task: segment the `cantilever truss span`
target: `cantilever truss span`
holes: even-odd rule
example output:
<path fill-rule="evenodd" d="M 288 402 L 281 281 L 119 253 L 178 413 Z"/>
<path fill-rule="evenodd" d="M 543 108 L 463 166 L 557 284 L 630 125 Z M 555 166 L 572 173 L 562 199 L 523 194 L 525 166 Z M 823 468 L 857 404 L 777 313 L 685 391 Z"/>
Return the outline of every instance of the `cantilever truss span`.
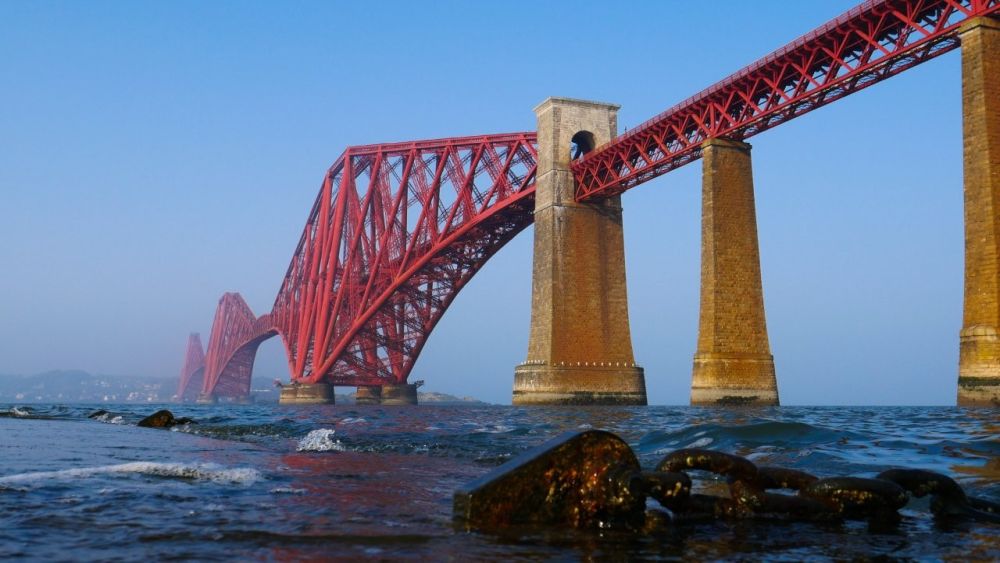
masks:
<path fill-rule="evenodd" d="M 176 396 L 178 400 L 185 401 L 195 400 L 203 388 L 204 380 L 205 357 L 204 350 L 199 333 L 190 333 L 184 363 L 181 370 L 179 387 Z"/>
<path fill-rule="evenodd" d="M 326 382 L 339 385 L 374 385 L 404 383 L 430 333 L 459 291 L 494 253 L 532 222 L 536 153 L 534 132 L 351 147 L 328 170 L 271 312 L 256 318 L 239 294 L 227 293 L 219 302 L 205 363 L 203 393 L 221 396 L 246 395 L 256 349 L 263 340 L 280 333 L 286 348 L 293 381 L 307 383 Z"/>

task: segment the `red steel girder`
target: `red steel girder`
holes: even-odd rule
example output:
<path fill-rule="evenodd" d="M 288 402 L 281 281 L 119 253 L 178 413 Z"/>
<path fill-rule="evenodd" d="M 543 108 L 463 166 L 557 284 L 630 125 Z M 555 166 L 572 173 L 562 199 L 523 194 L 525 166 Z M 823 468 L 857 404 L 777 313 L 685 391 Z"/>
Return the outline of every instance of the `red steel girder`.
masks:
<path fill-rule="evenodd" d="M 292 380 L 305 383 L 327 382 L 339 385 L 372 385 L 405 382 L 430 332 L 459 291 L 495 252 L 532 222 L 536 152 L 534 132 L 350 147 L 327 173 L 273 307 L 274 328 L 285 338 Z"/>
<path fill-rule="evenodd" d="M 179 387 L 176 396 L 179 401 L 194 400 L 202 389 L 205 369 L 205 355 L 199 333 L 190 333 L 184 363 L 181 370 Z"/>
<path fill-rule="evenodd" d="M 897 74 L 959 46 L 958 27 L 970 18 L 1000 14 L 1000 0 L 870 0 L 653 118 L 574 163 L 572 169 L 577 182 L 576 199 L 581 201 L 618 194 L 699 158 L 703 141 L 718 137 L 745 139 Z"/>
<path fill-rule="evenodd" d="M 201 392 L 206 395 L 212 394 L 218 397 L 241 398 L 250 396 L 251 374 L 257 348 L 263 341 L 277 334 L 272 321 L 272 314 L 266 314 L 256 318 L 239 293 L 225 293 L 219 301 L 205 358 L 204 379 Z"/>
<path fill-rule="evenodd" d="M 210 337 L 201 392 L 219 397 L 247 396 L 255 353 L 261 341 L 280 333 L 285 344 L 293 381 L 308 383 L 327 382 L 342 385 L 374 385 L 405 382 L 429 334 L 461 288 L 497 250 L 532 222 L 536 152 L 534 132 L 351 147 L 328 170 L 271 312 L 256 318 L 239 293 L 227 293 L 220 299 Z"/>

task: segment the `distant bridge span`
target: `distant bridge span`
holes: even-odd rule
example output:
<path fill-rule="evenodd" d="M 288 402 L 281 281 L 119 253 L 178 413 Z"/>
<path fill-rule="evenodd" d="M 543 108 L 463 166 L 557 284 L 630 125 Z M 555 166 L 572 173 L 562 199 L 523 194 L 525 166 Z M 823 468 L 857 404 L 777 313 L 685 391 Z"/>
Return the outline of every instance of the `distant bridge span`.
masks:
<path fill-rule="evenodd" d="M 328 170 L 271 311 L 257 318 L 238 294 L 228 293 L 220 299 L 203 365 L 198 365 L 201 341 L 191 338 L 177 397 L 240 397 L 248 394 L 255 351 L 263 340 L 280 334 L 286 350 L 293 383 L 356 386 L 404 385 L 427 338 L 458 292 L 496 251 L 534 221 L 535 194 L 540 140 L 533 132 L 349 147 Z M 599 202 L 700 158 L 709 139 L 743 140 L 900 73 L 960 46 L 959 28 L 976 18 L 997 17 L 1000 0 L 873 0 L 864 3 L 598 148 L 579 140 L 579 157 L 571 163 L 576 202 Z"/>

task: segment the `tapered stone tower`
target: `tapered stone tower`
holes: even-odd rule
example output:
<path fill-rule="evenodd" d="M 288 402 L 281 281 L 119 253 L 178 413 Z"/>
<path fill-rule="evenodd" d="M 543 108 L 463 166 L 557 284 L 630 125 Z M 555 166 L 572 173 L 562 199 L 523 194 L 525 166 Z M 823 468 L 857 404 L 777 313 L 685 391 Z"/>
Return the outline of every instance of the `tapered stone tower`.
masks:
<path fill-rule="evenodd" d="M 958 405 L 963 406 L 1000 406 L 1000 283 L 1000 21 L 984 17 L 969 21 L 961 28 L 964 192 L 965 226 L 965 275 L 963 325 L 960 335 L 960 353 L 958 387 Z"/>
<path fill-rule="evenodd" d="M 574 199 L 575 181 L 570 169 L 571 159 L 613 139 L 617 133 L 616 105 L 561 98 L 549 98 L 536 108 L 538 140 L 531 325 L 527 361 L 515 368 L 513 404 L 603 404 L 646 405 L 644 371 L 635 364 L 631 342 L 627 303 L 621 203 L 618 196 L 595 203 L 577 203 Z"/>
<path fill-rule="evenodd" d="M 720 139 L 710 139 L 703 144 L 703 170 L 701 296 L 697 350 L 694 358 L 691 397 L 692 405 L 778 405 L 778 396 L 773 358 L 770 351 L 765 319 L 750 151 L 750 144 Z"/>

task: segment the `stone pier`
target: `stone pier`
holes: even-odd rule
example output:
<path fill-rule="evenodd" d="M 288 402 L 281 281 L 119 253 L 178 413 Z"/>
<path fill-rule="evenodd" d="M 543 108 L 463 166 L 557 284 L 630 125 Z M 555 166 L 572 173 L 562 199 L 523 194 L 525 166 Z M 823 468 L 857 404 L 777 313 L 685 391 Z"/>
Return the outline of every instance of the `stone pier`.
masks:
<path fill-rule="evenodd" d="M 701 296 L 697 349 L 694 359 L 691 394 L 691 405 L 778 405 L 778 398 L 775 371 L 767 334 L 764 309 L 750 152 L 750 144 L 713 138 L 703 144 L 703 178 Z"/>
<path fill-rule="evenodd" d="M 397 405 L 418 405 L 418 400 L 417 389 L 418 385 L 414 384 L 404 384 L 394 385 L 385 384 L 381 388 L 381 404 L 390 406 Z"/>
<path fill-rule="evenodd" d="M 335 404 L 334 386 L 325 383 L 309 384 L 290 383 L 281 387 L 279 399 L 279 404 Z"/>
<path fill-rule="evenodd" d="M 1000 276 L 1000 20 L 980 18 L 967 22 L 960 31 L 962 58 L 962 82 L 965 239 L 965 274 L 963 324 L 960 334 L 960 352 L 958 386 L 958 405 L 963 406 L 1000 406 Z"/>
<path fill-rule="evenodd" d="M 535 108 L 539 144 L 535 207 L 532 309 L 527 361 L 515 368 L 513 404 L 597 404 L 646 405 L 644 371 L 634 363 L 628 316 L 621 203 L 618 196 L 600 202 L 583 204 L 574 201 L 575 182 L 570 169 L 572 148 L 583 154 L 613 139 L 617 133 L 617 109 L 616 105 L 551 97 Z"/>
<path fill-rule="evenodd" d="M 359 386 L 356 388 L 355 399 L 355 405 L 377 405 L 381 404 L 382 388 L 381 386 Z"/>

